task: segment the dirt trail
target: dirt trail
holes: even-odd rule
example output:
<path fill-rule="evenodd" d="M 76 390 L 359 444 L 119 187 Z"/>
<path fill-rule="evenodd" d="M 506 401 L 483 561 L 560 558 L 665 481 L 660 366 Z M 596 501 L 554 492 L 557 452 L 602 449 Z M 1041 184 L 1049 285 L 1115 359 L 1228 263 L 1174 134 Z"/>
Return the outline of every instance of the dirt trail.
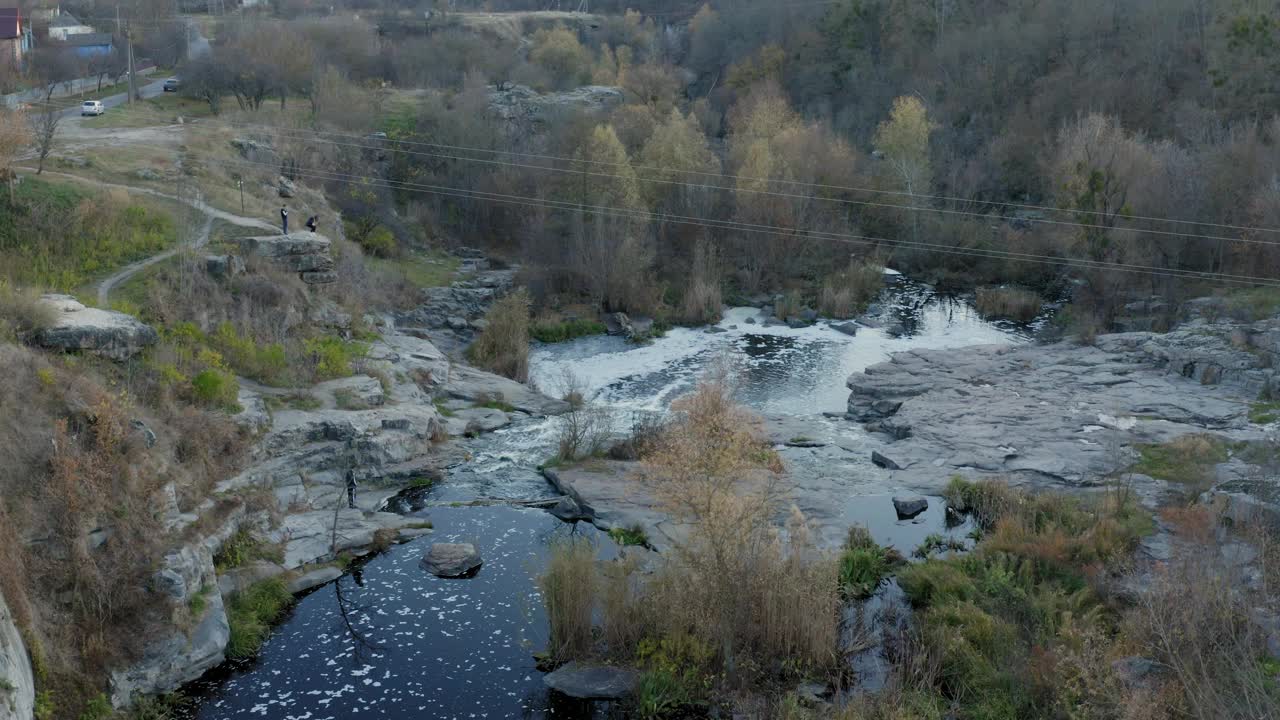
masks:
<path fill-rule="evenodd" d="M 130 192 L 138 192 L 188 205 L 205 215 L 205 221 L 191 243 L 172 248 L 126 266 L 101 281 L 97 288 L 97 300 L 99 307 L 108 308 L 110 291 L 145 268 L 169 258 L 186 248 L 199 248 L 208 243 L 214 219 L 222 220 L 238 226 L 277 232 L 276 226 L 257 219 L 243 217 L 211 207 L 198 196 L 194 198 L 174 195 L 143 187 L 103 182 L 69 173 L 45 170 L 44 174 L 70 178 L 91 183 L 98 187 L 120 189 Z"/>

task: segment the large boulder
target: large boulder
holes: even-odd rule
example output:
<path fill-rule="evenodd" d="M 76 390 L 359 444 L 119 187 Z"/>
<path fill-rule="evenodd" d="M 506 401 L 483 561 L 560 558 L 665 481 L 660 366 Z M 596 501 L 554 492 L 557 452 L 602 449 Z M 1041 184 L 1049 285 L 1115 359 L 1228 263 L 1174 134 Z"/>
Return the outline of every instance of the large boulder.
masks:
<path fill-rule="evenodd" d="M 474 545 L 465 543 L 435 543 L 423 557 L 421 563 L 424 569 L 439 577 L 446 578 L 454 578 L 465 577 L 477 571 L 482 565 L 483 561 L 479 552 Z"/>
<path fill-rule="evenodd" d="M 158 340 L 158 334 L 153 328 L 124 313 L 87 307 L 71 296 L 51 294 L 42 297 L 41 302 L 55 310 L 55 320 L 51 326 L 38 332 L 35 337 L 36 342 L 49 349 L 88 352 L 119 361 L 127 360 Z"/>
<path fill-rule="evenodd" d="M 639 679 L 639 674 L 631 669 L 611 666 L 571 662 L 544 676 L 544 683 L 551 689 L 574 698 L 596 700 L 615 700 L 624 698 L 634 693 Z"/>
<path fill-rule="evenodd" d="M 899 519 L 908 519 L 913 518 L 923 512 L 928 508 L 928 500 L 922 496 L 916 495 L 911 495 L 907 496 L 895 496 L 891 499 Z"/>
<path fill-rule="evenodd" d="M 22 638 L 17 628 L 13 617 L 2 595 L 0 595 L 0 684 L 0 716 L 0 720 L 26 720 L 33 717 L 35 695 L 33 670 Z"/>
<path fill-rule="evenodd" d="M 241 254 L 247 257 L 262 259 L 281 269 L 297 273 L 305 280 L 311 282 L 331 282 L 336 279 L 331 251 L 331 241 L 323 235 L 307 232 L 241 238 L 239 242 Z"/>

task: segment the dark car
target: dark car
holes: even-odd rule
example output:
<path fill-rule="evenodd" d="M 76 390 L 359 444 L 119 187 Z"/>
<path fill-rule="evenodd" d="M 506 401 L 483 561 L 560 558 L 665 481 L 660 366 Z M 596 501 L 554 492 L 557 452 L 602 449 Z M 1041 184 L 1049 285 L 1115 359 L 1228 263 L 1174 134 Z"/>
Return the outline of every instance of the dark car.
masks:
<path fill-rule="evenodd" d="M 163 88 L 163 92 L 177 92 L 180 86 L 180 82 L 178 78 L 170 78 L 164 81 Z"/>

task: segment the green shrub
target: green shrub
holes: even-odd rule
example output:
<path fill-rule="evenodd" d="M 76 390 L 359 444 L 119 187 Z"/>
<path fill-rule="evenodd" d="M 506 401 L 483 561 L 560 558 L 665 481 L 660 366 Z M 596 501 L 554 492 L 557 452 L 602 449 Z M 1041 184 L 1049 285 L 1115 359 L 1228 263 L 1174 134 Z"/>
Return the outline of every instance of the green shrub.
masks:
<path fill-rule="evenodd" d="M 35 720 L 53 720 L 58 708 L 51 690 L 42 690 L 37 693 L 35 697 L 34 708 L 34 714 Z"/>
<path fill-rule="evenodd" d="M 576 319 L 559 322 L 551 321 L 542 321 L 534 323 L 529 330 L 532 338 L 544 343 L 553 343 L 562 342 L 586 336 L 603 334 L 607 332 L 606 326 L 599 321 L 587 319 Z"/>
<path fill-rule="evenodd" d="M 921 607 L 946 602 L 971 600 L 976 596 L 977 590 L 972 580 L 954 564 L 940 561 L 933 561 L 910 566 L 899 572 L 897 581 L 913 604 Z"/>
<path fill-rule="evenodd" d="M 1206 434 L 1194 434 L 1180 437 L 1167 443 L 1142 445 L 1138 446 L 1140 461 L 1132 467 L 1133 471 L 1153 477 L 1194 487 L 1209 483 L 1213 466 L 1228 460 L 1228 450 L 1225 442 L 1214 436 Z"/>
<path fill-rule="evenodd" d="M 212 336 L 208 338 L 209 344 L 215 347 L 237 373 L 270 385 L 279 385 L 287 382 L 288 362 L 284 346 L 278 343 L 262 344 L 247 336 L 241 336 L 230 322 L 223 322 L 217 328 Z"/>
<path fill-rule="evenodd" d="M 679 716 L 689 702 L 687 690 L 680 681 L 669 672 L 658 670 L 651 670 L 642 673 L 636 692 L 635 715 L 643 720 L 657 720 Z"/>
<path fill-rule="evenodd" d="M 1275 422 L 1280 418 L 1280 402 L 1256 402 L 1251 405 L 1249 415 L 1250 422 L 1257 424 L 1267 424 Z"/>
<path fill-rule="evenodd" d="M 879 546 L 863 526 L 852 526 L 850 530 L 839 563 L 839 581 L 842 594 L 855 599 L 863 599 L 872 595 L 880 585 L 885 576 L 900 562 L 901 558 L 899 554 L 891 549 Z"/>
<path fill-rule="evenodd" d="M 937 552 L 946 551 L 964 551 L 966 547 L 963 541 L 945 536 L 939 533 L 930 533 L 914 551 L 913 555 L 924 560 Z"/>
<path fill-rule="evenodd" d="M 114 715 L 114 709 L 110 701 L 105 694 L 99 694 L 90 700 L 83 711 L 79 716 L 80 720 L 110 720 Z"/>
<path fill-rule="evenodd" d="M 255 654 L 268 636 L 271 625 L 292 602 L 293 598 L 282 579 L 274 578 L 256 583 L 234 597 L 227 608 L 228 621 L 230 626 L 230 637 L 226 650 L 227 656 L 234 659 L 246 658 Z"/>
<path fill-rule="evenodd" d="M 239 387 L 237 379 L 231 373 L 215 368 L 210 368 L 200 372 L 192 378 L 191 382 L 193 394 L 196 400 L 207 407 L 219 408 L 229 412 L 239 412 L 241 408 L 238 403 L 238 397 Z"/>
<path fill-rule="evenodd" d="M 283 563 L 283 546 L 269 543 L 246 528 L 241 528 L 223 543 L 213 558 L 215 567 L 220 574 L 245 565 L 256 560 L 265 560 L 277 563 Z"/>
<path fill-rule="evenodd" d="M 687 633 L 674 633 L 659 638 L 645 637 L 636 645 L 636 660 L 644 670 L 637 693 L 637 709 L 643 717 L 663 718 L 707 705 L 714 683 L 713 669 L 717 653 L 705 642 Z"/>
<path fill-rule="evenodd" d="M 360 243 L 363 250 L 369 255 L 380 258 L 394 257 L 398 252 L 398 244 L 393 233 L 384 226 L 379 226 L 364 237 Z"/>
<path fill-rule="evenodd" d="M 304 348 L 313 362 L 315 379 L 326 380 L 351 376 L 354 372 L 353 363 L 367 355 L 369 347 L 365 342 L 345 341 L 335 336 L 322 336 L 304 341 Z"/>
<path fill-rule="evenodd" d="M 609 530 L 608 535 L 618 544 L 624 546 L 647 546 L 648 542 L 647 534 L 642 527 L 637 524 L 626 527 L 616 527 Z"/>

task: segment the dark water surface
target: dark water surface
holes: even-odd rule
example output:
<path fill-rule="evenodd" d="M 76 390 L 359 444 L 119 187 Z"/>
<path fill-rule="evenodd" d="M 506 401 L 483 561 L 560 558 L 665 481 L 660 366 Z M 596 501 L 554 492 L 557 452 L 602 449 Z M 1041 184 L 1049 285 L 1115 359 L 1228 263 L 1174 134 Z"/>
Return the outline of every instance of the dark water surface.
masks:
<path fill-rule="evenodd" d="M 388 550 L 352 573 L 304 597 L 270 637 L 256 660 L 222 667 L 190 688 L 202 701 L 196 717 L 207 720 L 227 718 L 263 718 L 299 720 L 375 717 L 402 720 L 493 718 L 591 717 L 591 707 L 549 695 L 534 664 L 533 651 L 545 648 L 548 628 L 534 577 L 543 569 L 549 544 L 574 533 L 597 540 L 603 559 L 615 555 L 613 543 L 589 525 L 565 525 L 545 512 L 503 507 L 432 508 L 429 515 L 436 529 L 433 535 Z M 431 542 L 472 542 L 480 550 L 485 564 L 473 579 L 438 579 L 419 567 L 419 560 Z"/>

